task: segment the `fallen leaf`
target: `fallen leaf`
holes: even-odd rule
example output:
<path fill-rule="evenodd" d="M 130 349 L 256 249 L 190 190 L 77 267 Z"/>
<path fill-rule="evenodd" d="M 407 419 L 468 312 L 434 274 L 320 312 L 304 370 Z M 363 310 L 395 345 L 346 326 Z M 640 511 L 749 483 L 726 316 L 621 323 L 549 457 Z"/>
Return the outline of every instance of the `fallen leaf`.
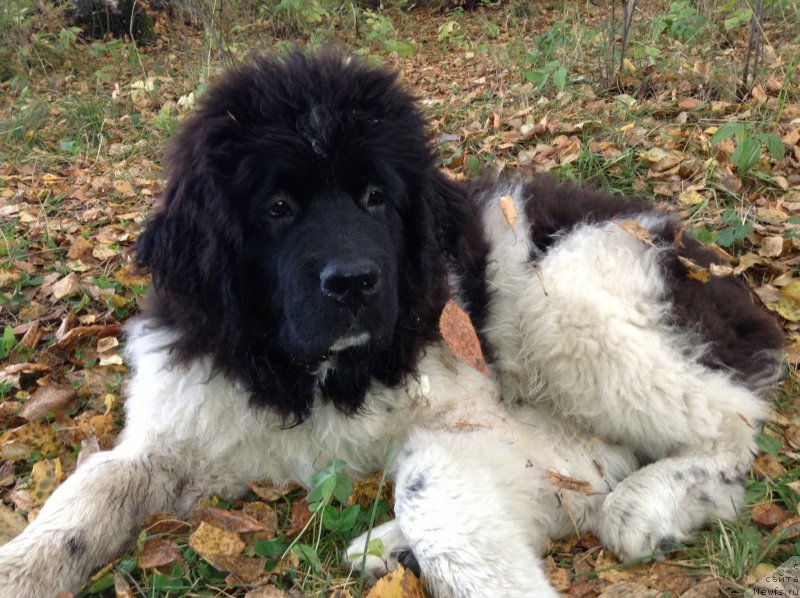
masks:
<path fill-rule="evenodd" d="M 558 488 L 564 489 L 580 493 L 586 495 L 592 495 L 597 494 L 597 491 L 593 488 L 589 482 L 584 481 L 569 477 L 552 470 L 547 470 L 546 475 L 550 482 Z"/>
<path fill-rule="evenodd" d="M 24 517 L 1 502 L 0 503 L 0 546 L 17 536 L 26 527 L 27 523 Z"/>
<path fill-rule="evenodd" d="M 20 461 L 28 459 L 36 451 L 46 457 L 55 456 L 58 452 L 59 445 L 54 432 L 49 426 L 43 426 L 33 422 L 5 432 L 0 437 L 0 460 Z"/>
<path fill-rule="evenodd" d="M 414 573 L 406 569 L 398 564 L 397 569 L 380 579 L 368 593 L 366 598 L 424 598 L 424 594 L 421 583 Z"/>
<path fill-rule="evenodd" d="M 785 540 L 794 540 L 800 537 L 800 516 L 793 516 L 780 524 L 774 528 L 772 533 L 777 536 L 778 534 Z"/>
<path fill-rule="evenodd" d="M 765 257 L 776 257 L 780 256 L 783 250 L 784 240 L 782 236 L 770 236 L 762 239 L 758 252 L 759 255 Z"/>
<path fill-rule="evenodd" d="M 28 488 L 33 506 L 41 506 L 53 492 L 63 477 L 63 473 L 60 459 L 56 458 L 51 460 L 47 459 L 38 461 L 33 465 Z"/>
<path fill-rule="evenodd" d="M 488 370 L 477 335 L 468 314 L 457 305 L 454 301 L 450 300 L 446 305 L 440 317 L 439 326 L 443 339 L 457 357 L 481 373 L 488 376 Z"/>
<path fill-rule="evenodd" d="M 272 585 L 262 587 L 249 591 L 245 594 L 245 598 L 290 598 L 289 593 L 284 590 Z M 348 591 L 346 594 L 338 594 L 338 598 L 351 598 Z M 346 592 L 346 590 L 337 590 L 340 592 Z"/>
<path fill-rule="evenodd" d="M 718 579 L 708 578 L 701 581 L 680 595 L 681 598 L 717 598 L 722 595 L 720 582 Z"/>
<path fill-rule="evenodd" d="M 59 300 L 78 292 L 80 289 L 80 282 L 74 271 L 59 280 L 49 287 L 50 293 L 55 300 Z"/>
<path fill-rule="evenodd" d="M 682 265 L 686 268 L 687 272 L 686 274 L 687 278 L 698 281 L 699 282 L 706 283 L 710 280 L 711 276 L 710 270 L 699 265 L 690 259 L 680 255 L 678 255 L 678 259 Z"/>
<path fill-rule="evenodd" d="M 649 231 L 636 220 L 614 220 L 613 223 L 635 238 L 653 247 L 656 247 L 655 243 L 653 242 Z"/>
<path fill-rule="evenodd" d="M 214 557 L 213 565 L 218 569 L 229 572 L 238 580 L 247 583 L 254 583 L 265 577 L 266 559 L 261 557 L 238 556 L 223 554 Z"/>
<path fill-rule="evenodd" d="M 180 561 L 182 557 L 180 550 L 174 542 L 163 538 L 152 538 L 147 541 L 138 557 L 137 562 L 138 567 L 142 569 L 152 569 L 165 566 Z"/>
<path fill-rule="evenodd" d="M 767 454 L 760 454 L 755 460 L 752 466 L 753 473 L 762 478 L 772 478 L 777 477 L 784 473 L 785 469 L 777 459 L 771 455 Z"/>
<path fill-rule="evenodd" d="M 134 598 L 133 592 L 128 582 L 121 572 L 115 571 L 114 576 L 114 582 L 115 598 Z"/>
<path fill-rule="evenodd" d="M 606 588 L 599 596 L 599 598 L 660 598 L 663 592 L 651 589 L 640 583 L 627 581 L 614 584 Z"/>
<path fill-rule="evenodd" d="M 194 515 L 194 519 L 205 522 L 219 529 L 234 533 L 245 533 L 264 530 L 265 528 L 264 524 L 254 517 L 240 511 L 230 511 L 209 506 L 205 506 L 198 509 Z"/>
<path fill-rule="evenodd" d="M 33 421 L 46 414 L 52 411 L 56 411 L 66 406 L 77 397 L 75 390 L 71 387 L 65 386 L 49 385 L 51 386 L 43 386 L 36 389 L 20 411 L 19 415 L 29 421 Z"/>
<path fill-rule="evenodd" d="M 205 522 L 201 522 L 197 529 L 189 536 L 189 546 L 193 549 L 205 560 L 214 566 L 216 559 L 222 556 L 238 556 L 245 547 L 245 543 L 237 534 L 217 528 Z"/>
<path fill-rule="evenodd" d="M 514 229 L 517 218 L 517 213 L 513 198 L 509 195 L 504 195 L 499 198 L 500 207 L 506 220 L 512 229 Z"/>
<path fill-rule="evenodd" d="M 770 529 L 783 522 L 790 517 L 788 512 L 779 506 L 773 503 L 759 503 L 754 506 L 751 514 L 751 518 L 754 523 L 761 528 Z"/>

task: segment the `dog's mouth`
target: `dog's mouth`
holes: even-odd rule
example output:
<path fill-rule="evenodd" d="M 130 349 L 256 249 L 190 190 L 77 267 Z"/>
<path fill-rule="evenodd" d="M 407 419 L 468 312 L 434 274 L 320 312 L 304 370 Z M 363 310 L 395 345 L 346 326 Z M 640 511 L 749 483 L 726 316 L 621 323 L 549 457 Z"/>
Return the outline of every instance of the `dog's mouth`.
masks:
<path fill-rule="evenodd" d="M 371 337 L 368 332 L 362 332 L 360 333 L 344 336 L 335 341 L 329 348 L 329 353 L 336 353 L 351 348 L 365 345 L 369 342 Z"/>

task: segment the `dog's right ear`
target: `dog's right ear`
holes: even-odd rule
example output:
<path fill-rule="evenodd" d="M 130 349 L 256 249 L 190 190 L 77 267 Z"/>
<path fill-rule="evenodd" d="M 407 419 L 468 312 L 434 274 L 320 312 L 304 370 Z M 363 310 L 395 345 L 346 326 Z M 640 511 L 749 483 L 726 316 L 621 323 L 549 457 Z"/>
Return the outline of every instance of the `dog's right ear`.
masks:
<path fill-rule="evenodd" d="M 190 119 L 172 142 L 167 155 L 168 181 L 160 208 L 150 219 L 136 244 L 137 263 L 151 272 L 156 294 L 194 309 L 205 308 L 206 316 L 214 317 L 229 306 L 233 296 L 235 262 L 242 240 L 241 222 L 237 220 L 236 211 L 230 207 L 217 179 L 208 164 L 208 136 L 197 119 Z"/>

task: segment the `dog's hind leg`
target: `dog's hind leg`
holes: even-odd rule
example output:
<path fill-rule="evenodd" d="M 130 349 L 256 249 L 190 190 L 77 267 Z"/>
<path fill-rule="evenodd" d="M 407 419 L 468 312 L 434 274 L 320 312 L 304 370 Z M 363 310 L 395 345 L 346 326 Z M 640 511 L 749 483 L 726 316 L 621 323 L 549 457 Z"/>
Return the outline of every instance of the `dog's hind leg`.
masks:
<path fill-rule="evenodd" d="M 121 446 L 114 450 L 94 455 L 60 486 L 45 504 L 37 518 L 18 536 L 0 548 L 0 596 L 18 598 L 51 598 L 61 591 L 76 591 L 94 570 L 112 560 L 133 540 L 146 516 L 158 511 L 171 511 L 183 515 L 188 515 L 201 493 L 194 480 L 176 460 L 154 454 L 129 454 Z"/>
<path fill-rule="evenodd" d="M 744 480 L 752 457 L 740 453 L 728 452 L 710 455 L 698 454 L 662 459 L 639 470 L 622 481 L 606 498 L 598 512 L 594 528 L 601 541 L 623 559 L 640 558 L 674 550 L 676 543 L 689 540 L 695 531 L 712 518 L 735 519 L 744 496 Z"/>

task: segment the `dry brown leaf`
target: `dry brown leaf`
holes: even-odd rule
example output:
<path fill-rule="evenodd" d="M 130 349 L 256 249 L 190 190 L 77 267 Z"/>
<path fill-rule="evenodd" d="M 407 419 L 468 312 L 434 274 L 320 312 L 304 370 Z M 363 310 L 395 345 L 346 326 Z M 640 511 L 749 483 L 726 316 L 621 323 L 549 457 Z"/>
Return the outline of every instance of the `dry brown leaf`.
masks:
<path fill-rule="evenodd" d="M 259 557 L 236 556 L 223 554 L 214 557 L 213 566 L 221 570 L 226 571 L 233 575 L 237 579 L 246 583 L 255 583 L 265 577 L 266 558 Z"/>
<path fill-rule="evenodd" d="M 514 230 L 517 217 L 517 213 L 513 198 L 509 195 L 504 195 L 499 198 L 500 206 L 503 214 L 510 227 Z"/>
<path fill-rule="evenodd" d="M 720 581 L 717 579 L 709 577 L 701 581 L 680 595 L 681 598 L 717 598 L 722 595 Z"/>
<path fill-rule="evenodd" d="M 189 536 L 189 546 L 193 549 L 205 560 L 215 566 L 216 559 L 222 556 L 238 556 L 245 547 L 245 543 L 237 534 L 223 530 L 207 523 L 201 522 L 197 529 Z"/>
<path fill-rule="evenodd" d="M 380 579 L 367 595 L 367 598 L 424 598 L 424 594 L 421 583 L 414 573 L 398 565 L 397 569 Z"/>
<path fill-rule="evenodd" d="M 592 487 L 590 483 L 563 475 L 553 470 L 547 470 L 546 475 L 550 482 L 558 488 L 564 489 L 580 493 L 586 495 L 592 495 L 597 494 L 597 491 Z"/>
<path fill-rule="evenodd" d="M 25 363 L 11 364 L 0 369 L 0 380 L 5 382 L 16 388 L 20 389 L 30 383 L 36 378 L 38 378 L 51 371 L 50 367 L 44 364 L 32 363 L 27 362 Z"/>
<path fill-rule="evenodd" d="M 115 598 L 134 598 L 133 592 L 128 582 L 122 573 L 118 572 L 114 572 L 114 580 Z"/>
<path fill-rule="evenodd" d="M 268 585 L 249 591 L 245 594 L 245 598 L 289 598 L 289 593 L 273 585 Z M 341 598 L 345 598 L 343 594 Z"/>
<path fill-rule="evenodd" d="M 143 528 L 150 534 L 173 534 L 185 532 L 190 527 L 188 523 L 179 519 L 173 514 L 165 512 L 158 512 L 146 518 L 143 524 Z"/>
<path fill-rule="evenodd" d="M 248 487 L 259 497 L 268 502 L 273 502 L 280 499 L 292 490 L 297 489 L 297 485 L 292 485 L 282 488 L 277 487 L 269 481 L 248 481 Z"/>
<path fill-rule="evenodd" d="M 468 315 L 451 299 L 446 305 L 441 315 L 439 325 L 442 337 L 456 356 L 475 369 L 483 374 L 488 376 L 488 370 L 476 332 Z"/>
<path fill-rule="evenodd" d="M 774 528 L 772 533 L 775 535 L 781 535 L 784 540 L 794 540 L 800 537 L 800 516 L 793 516 L 780 524 Z"/>
<path fill-rule="evenodd" d="M 661 591 L 651 589 L 641 583 L 627 581 L 614 584 L 604 589 L 598 598 L 658 598 L 662 595 Z"/>
<path fill-rule="evenodd" d="M 761 528 L 770 529 L 783 522 L 790 517 L 788 512 L 779 506 L 773 503 L 759 503 L 754 506 L 751 514 L 751 518 L 754 523 Z"/>
<path fill-rule="evenodd" d="M 59 410 L 68 405 L 71 401 L 77 397 L 75 390 L 71 387 L 65 386 L 49 385 L 51 386 L 43 386 L 36 389 L 20 411 L 19 415 L 29 421 L 32 421 L 46 414 L 51 411 Z"/>
<path fill-rule="evenodd" d="M 76 342 L 82 339 L 93 337 L 101 338 L 107 336 L 118 336 L 121 332 L 121 326 L 118 324 L 112 324 L 110 325 L 98 325 L 82 326 L 70 329 L 61 336 L 57 335 L 58 341 L 56 346 L 60 349 L 67 349 Z"/>
<path fill-rule="evenodd" d="M 236 533 L 245 533 L 259 531 L 266 529 L 264 524 L 254 517 L 240 511 L 230 511 L 209 506 L 203 506 L 194 514 L 194 519 L 205 522 L 217 528 Z"/>
<path fill-rule="evenodd" d="M 49 293 L 53 299 L 58 300 L 62 299 L 67 296 L 77 293 L 80 289 L 80 281 L 75 273 L 70 273 L 49 287 Z"/>
<path fill-rule="evenodd" d="M 758 476 L 762 478 L 772 478 L 777 477 L 784 473 L 785 469 L 777 459 L 771 455 L 767 454 L 760 454 L 755 460 L 752 466 L 752 471 Z"/>
<path fill-rule="evenodd" d="M 711 273 L 709 269 L 701 266 L 697 264 L 693 261 L 683 256 L 678 255 L 679 262 L 687 269 L 687 278 L 700 282 L 705 283 L 709 281 L 711 277 Z"/>
<path fill-rule="evenodd" d="M 6 506 L 4 503 L 0 502 L 0 546 L 6 543 L 18 535 L 26 527 L 27 523 L 24 517 L 15 511 Z"/>
<path fill-rule="evenodd" d="M 180 561 L 182 557 L 180 550 L 175 542 L 162 538 L 152 538 L 146 542 L 137 560 L 138 567 L 142 569 L 151 569 L 165 566 Z"/>
<path fill-rule="evenodd" d="M 624 220 L 614 220 L 613 222 L 633 237 L 653 247 L 656 246 L 651 237 L 650 232 L 637 221 L 635 220 L 626 219 Z"/>
<path fill-rule="evenodd" d="M 303 498 L 299 497 L 293 500 L 291 508 L 290 528 L 286 533 L 290 536 L 294 536 L 301 532 L 312 516 L 312 514 L 309 510 L 307 501 Z"/>
<path fill-rule="evenodd" d="M 552 557 L 548 556 L 545 560 L 545 573 L 548 579 L 556 590 L 562 593 L 570 588 L 570 573 L 568 569 L 557 567 Z"/>
<path fill-rule="evenodd" d="M 783 251 L 784 241 L 783 236 L 769 236 L 762 239 L 758 252 L 759 255 L 765 257 L 779 257 Z"/>

